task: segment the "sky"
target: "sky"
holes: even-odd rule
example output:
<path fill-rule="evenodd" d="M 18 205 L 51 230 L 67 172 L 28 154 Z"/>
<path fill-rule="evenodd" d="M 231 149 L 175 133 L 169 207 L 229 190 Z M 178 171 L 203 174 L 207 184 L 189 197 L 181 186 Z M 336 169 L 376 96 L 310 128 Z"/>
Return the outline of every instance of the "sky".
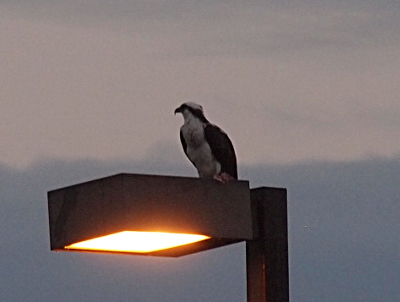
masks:
<path fill-rule="evenodd" d="M 399 39 L 398 33 L 400 5 L 397 1 L 303 1 L 283 4 L 279 1 L 248 1 L 245 5 L 238 1 L 113 1 L 1 0 L 0 5 L 1 67 L 1 92 L 0 134 L 6 147 L 0 150 L 0 162 L 24 168 L 35 160 L 45 157 L 76 159 L 143 159 L 149 156 L 159 157 L 180 152 L 178 130 L 183 118 L 173 116 L 173 111 L 183 102 L 192 101 L 202 104 L 207 117 L 231 135 L 241 162 L 245 164 L 268 163 L 294 163 L 305 160 L 352 160 L 377 156 L 396 156 L 399 152 L 400 108 L 398 79 L 400 74 Z M 160 154 L 160 146 L 177 152 Z M 181 161 L 180 155 L 162 159 Z"/>
<path fill-rule="evenodd" d="M 197 176 L 180 147 L 179 132 L 183 117 L 172 114 L 182 102 L 193 101 L 202 104 L 207 118 L 225 130 L 233 141 L 238 157 L 240 179 L 249 179 L 252 187 L 264 185 L 286 187 L 289 191 L 289 217 L 291 288 L 291 301 L 398 301 L 399 211 L 400 109 L 398 80 L 400 76 L 400 2 L 392 0 L 342 0 L 270 1 L 243 1 L 113 0 L 0 0 L 0 135 L 2 143 L 0 150 L 0 241 L 3 247 L 0 253 L 0 301 L 53 301 L 63 295 L 62 301 L 245 301 L 244 245 L 240 244 L 175 260 L 109 255 L 96 255 L 49 252 L 46 192 L 52 189 L 121 172 Z"/>

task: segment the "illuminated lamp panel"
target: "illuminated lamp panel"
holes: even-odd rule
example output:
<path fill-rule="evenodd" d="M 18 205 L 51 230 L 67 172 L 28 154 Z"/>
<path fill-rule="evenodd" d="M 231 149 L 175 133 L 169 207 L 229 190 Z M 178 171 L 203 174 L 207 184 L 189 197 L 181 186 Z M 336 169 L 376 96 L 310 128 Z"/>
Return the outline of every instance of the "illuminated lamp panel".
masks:
<path fill-rule="evenodd" d="M 189 244 L 208 239 L 211 237 L 201 235 L 155 232 L 146 232 L 124 231 L 76 243 L 65 247 L 65 249 L 72 250 L 91 250 L 116 252 L 139 253 L 147 253 Z"/>

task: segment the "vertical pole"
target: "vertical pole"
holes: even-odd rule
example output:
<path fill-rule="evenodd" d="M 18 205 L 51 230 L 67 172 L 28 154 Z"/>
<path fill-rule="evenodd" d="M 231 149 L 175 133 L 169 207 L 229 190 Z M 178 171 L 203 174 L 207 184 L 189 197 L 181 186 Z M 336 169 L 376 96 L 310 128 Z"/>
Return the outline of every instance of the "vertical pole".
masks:
<path fill-rule="evenodd" d="M 289 302 L 289 281 L 288 258 L 288 239 L 287 216 L 287 194 L 286 189 L 261 187 L 255 189 L 251 189 L 251 198 L 254 234 L 255 239 L 246 242 L 247 287 L 247 302 Z"/>

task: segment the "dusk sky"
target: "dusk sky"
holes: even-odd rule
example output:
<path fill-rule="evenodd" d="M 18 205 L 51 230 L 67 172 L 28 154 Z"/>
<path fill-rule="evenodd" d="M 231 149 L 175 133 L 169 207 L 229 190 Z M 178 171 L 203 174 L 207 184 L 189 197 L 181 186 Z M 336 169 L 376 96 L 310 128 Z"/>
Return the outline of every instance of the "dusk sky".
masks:
<path fill-rule="evenodd" d="M 239 178 L 250 180 L 252 187 L 263 185 L 288 187 L 291 285 L 291 302 L 400 301 L 400 235 L 399 210 L 400 144 L 400 1 L 342 0 L 273 1 L 83 0 L 0 0 L 0 134 L 2 145 L 0 152 L 0 301 L 147 301 L 151 302 L 216 301 L 236 302 L 245 301 L 244 244 L 172 260 L 155 258 L 49 252 L 46 192 L 52 189 L 121 172 L 197 176 L 181 149 L 178 135 L 182 117 L 173 114 L 175 108 L 187 100 L 203 105 L 207 118 L 222 127 L 231 137 L 238 155 Z"/>

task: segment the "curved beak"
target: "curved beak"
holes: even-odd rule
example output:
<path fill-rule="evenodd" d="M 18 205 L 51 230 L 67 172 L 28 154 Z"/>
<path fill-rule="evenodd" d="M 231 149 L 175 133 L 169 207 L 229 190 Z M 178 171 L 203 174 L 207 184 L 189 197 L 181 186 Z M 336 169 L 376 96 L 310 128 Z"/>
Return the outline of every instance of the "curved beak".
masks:
<path fill-rule="evenodd" d="M 182 113 L 181 108 L 181 107 L 177 108 L 176 108 L 174 112 L 174 115 L 176 115 L 176 113 Z"/>

